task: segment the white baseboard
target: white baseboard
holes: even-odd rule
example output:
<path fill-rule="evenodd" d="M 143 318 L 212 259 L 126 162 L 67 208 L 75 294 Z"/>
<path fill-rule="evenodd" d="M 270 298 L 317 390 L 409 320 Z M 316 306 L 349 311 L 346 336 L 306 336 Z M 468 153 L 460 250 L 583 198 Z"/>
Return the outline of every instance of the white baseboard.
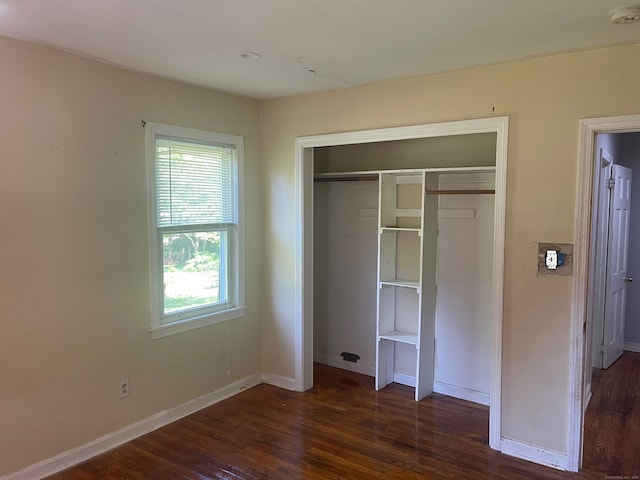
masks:
<path fill-rule="evenodd" d="M 490 397 L 488 393 L 483 392 L 467 388 L 436 381 L 435 380 L 433 388 L 434 392 L 456 398 L 480 404 L 488 406 L 490 405 Z"/>
<path fill-rule="evenodd" d="M 625 342 L 623 348 L 625 349 L 623 350 L 634 352 L 640 352 L 640 343 L 637 343 Z"/>
<path fill-rule="evenodd" d="M 489 394 L 483 392 L 435 381 L 433 390 L 434 392 L 484 405 L 489 405 Z M 318 363 L 370 376 L 375 376 L 375 366 L 350 362 L 345 361 L 340 357 L 331 357 L 326 355 L 314 353 L 314 361 Z M 403 374 L 395 372 L 393 382 L 415 388 L 415 376 Z"/>
<path fill-rule="evenodd" d="M 262 373 L 262 379 L 263 383 L 274 386 L 284 389 L 292 391 L 300 391 L 301 389 L 296 382 L 294 378 L 286 377 L 270 373 Z"/>
<path fill-rule="evenodd" d="M 524 443 L 502 436 L 500 449 L 502 453 L 539 464 L 561 470 L 567 470 L 568 466 L 568 457 L 566 453 L 562 453 L 546 449 L 533 445 Z"/>
<path fill-rule="evenodd" d="M 354 372 L 373 377 L 375 376 L 375 366 L 359 363 L 349 362 L 344 360 L 340 357 L 332 357 L 324 354 L 314 353 L 314 361 L 321 364 Z"/>
<path fill-rule="evenodd" d="M 153 415 L 115 432 L 110 433 L 76 448 L 72 449 L 8 475 L 0 478 L 0 480 L 33 480 L 43 478 L 80 463 L 123 444 L 193 413 L 235 395 L 241 391 L 262 383 L 262 374 L 254 374 L 224 387 L 178 406 Z"/>
<path fill-rule="evenodd" d="M 433 392 L 464 400 L 489 406 L 489 394 L 473 390 L 436 381 L 433 386 Z M 414 376 L 397 373 L 394 373 L 394 382 L 397 383 L 415 388 L 416 382 Z"/>
<path fill-rule="evenodd" d="M 408 375 L 395 372 L 394 373 L 394 382 L 400 384 L 415 388 L 416 384 L 415 376 Z"/>

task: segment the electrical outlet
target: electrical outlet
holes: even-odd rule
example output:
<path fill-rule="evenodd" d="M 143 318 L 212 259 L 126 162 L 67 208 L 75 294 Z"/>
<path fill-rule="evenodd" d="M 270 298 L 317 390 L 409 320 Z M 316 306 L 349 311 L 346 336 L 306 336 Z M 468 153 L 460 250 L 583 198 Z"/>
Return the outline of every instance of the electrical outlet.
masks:
<path fill-rule="evenodd" d="M 573 244 L 566 244 L 538 243 L 538 275 L 573 275 Z"/>
<path fill-rule="evenodd" d="M 119 386 L 119 399 L 123 399 L 129 396 L 130 394 L 130 387 L 129 380 L 130 379 L 126 378 L 120 381 Z"/>

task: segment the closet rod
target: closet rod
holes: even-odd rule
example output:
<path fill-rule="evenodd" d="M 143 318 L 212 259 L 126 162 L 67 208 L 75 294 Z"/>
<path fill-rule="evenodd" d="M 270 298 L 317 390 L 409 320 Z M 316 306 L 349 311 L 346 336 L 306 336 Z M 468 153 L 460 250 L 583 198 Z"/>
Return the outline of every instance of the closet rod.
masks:
<path fill-rule="evenodd" d="M 374 175 L 369 175 L 347 176 L 320 177 L 314 177 L 314 182 L 323 182 L 346 181 L 378 181 L 378 174 Z"/>
<path fill-rule="evenodd" d="M 426 190 L 426 195 L 463 195 L 484 194 L 495 194 L 495 190 Z"/>

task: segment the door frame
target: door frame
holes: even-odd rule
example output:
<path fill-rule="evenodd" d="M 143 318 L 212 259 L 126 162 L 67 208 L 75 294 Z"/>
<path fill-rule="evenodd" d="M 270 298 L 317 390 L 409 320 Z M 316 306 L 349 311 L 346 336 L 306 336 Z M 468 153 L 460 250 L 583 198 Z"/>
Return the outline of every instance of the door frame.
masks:
<path fill-rule="evenodd" d="M 585 369 L 592 367 L 584 362 L 588 360 L 586 335 L 593 327 L 589 312 L 590 305 L 589 278 L 590 268 L 595 256 L 591 249 L 591 229 L 596 135 L 602 133 L 627 133 L 640 131 L 640 114 L 620 116 L 580 119 L 576 187 L 576 207 L 574 237 L 574 279 L 572 293 L 571 333 L 570 342 L 569 410 L 567 444 L 567 469 L 577 472 L 582 463 L 584 423 L 584 412 L 588 398 L 583 385 Z"/>
<path fill-rule="evenodd" d="M 481 133 L 496 133 L 496 169 L 495 188 L 493 289 L 492 308 L 492 328 L 489 435 L 489 444 L 492 449 L 501 450 L 501 402 L 503 301 L 504 281 L 504 251 L 506 196 L 506 182 L 509 116 L 447 122 L 299 137 L 295 140 L 296 201 L 295 302 L 295 383 L 297 391 L 305 391 L 313 387 L 313 176 L 314 172 L 313 157 L 314 148 L 320 147 L 367 143 Z"/>

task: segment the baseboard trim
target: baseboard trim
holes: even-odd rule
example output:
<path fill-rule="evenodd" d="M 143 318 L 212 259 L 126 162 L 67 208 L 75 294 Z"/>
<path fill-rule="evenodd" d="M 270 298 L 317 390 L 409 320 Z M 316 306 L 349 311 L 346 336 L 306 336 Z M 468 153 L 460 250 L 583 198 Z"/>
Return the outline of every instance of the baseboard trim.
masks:
<path fill-rule="evenodd" d="M 640 352 L 640 343 L 625 342 L 623 348 L 624 350 L 634 352 Z"/>
<path fill-rule="evenodd" d="M 489 406 L 489 394 L 473 390 L 436 381 L 433 386 L 433 392 L 464 400 Z M 416 382 L 414 376 L 398 373 L 394 373 L 394 382 L 411 387 L 415 388 Z"/>
<path fill-rule="evenodd" d="M 530 444 L 523 443 L 506 437 L 501 437 L 501 452 L 508 455 L 564 471 L 568 469 L 568 458 L 567 454 L 546 449 Z"/>
<path fill-rule="evenodd" d="M 300 389 L 294 378 L 286 377 L 270 373 L 263 373 L 261 377 L 262 378 L 262 382 L 276 387 L 292 391 L 299 391 Z"/>
<path fill-rule="evenodd" d="M 342 369 L 369 376 L 375 377 L 375 366 L 360 363 L 348 362 L 339 357 L 332 357 L 327 355 L 315 353 L 314 356 L 314 362 L 315 362 L 333 367 Z"/>
<path fill-rule="evenodd" d="M 415 388 L 416 384 L 416 381 L 415 376 L 408 375 L 395 372 L 394 375 L 394 382 L 400 384 L 411 387 Z"/>
<path fill-rule="evenodd" d="M 231 397 L 243 390 L 257 385 L 263 382 L 262 375 L 258 373 L 237 381 L 220 389 L 184 403 L 176 407 L 163 411 L 85 444 L 34 464 L 16 472 L 0 478 L 0 480 L 28 480 L 41 479 L 80 463 L 132 440 L 214 404 Z"/>
<path fill-rule="evenodd" d="M 433 392 L 489 406 L 490 402 L 489 394 L 482 392 L 462 387 L 452 385 L 436 381 L 434 383 Z M 349 362 L 344 361 L 341 357 L 332 357 L 327 355 L 314 353 L 314 362 L 370 376 L 375 377 L 375 367 L 371 365 Z M 415 377 L 410 375 L 395 372 L 393 382 L 415 388 Z"/>
<path fill-rule="evenodd" d="M 460 399 L 488 406 L 490 405 L 490 397 L 488 393 L 483 392 L 463 387 L 452 385 L 437 381 L 434 381 L 433 392 Z"/>

